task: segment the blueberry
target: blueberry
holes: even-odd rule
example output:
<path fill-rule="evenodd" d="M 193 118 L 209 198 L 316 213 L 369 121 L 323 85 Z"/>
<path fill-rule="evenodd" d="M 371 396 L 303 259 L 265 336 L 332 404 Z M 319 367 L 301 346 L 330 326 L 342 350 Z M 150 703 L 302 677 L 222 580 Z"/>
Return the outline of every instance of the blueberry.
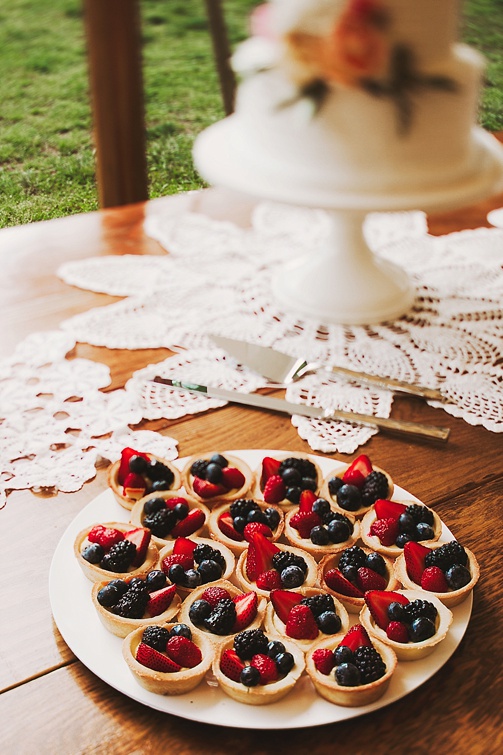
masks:
<path fill-rule="evenodd" d="M 299 471 L 294 467 L 287 467 L 282 471 L 281 476 L 284 482 L 288 487 L 295 486 L 300 486 L 302 477 Z"/>
<path fill-rule="evenodd" d="M 241 683 L 248 687 L 252 687 L 257 685 L 260 681 L 260 674 L 257 668 L 253 666 L 245 666 L 245 668 L 241 671 L 240 678 Z"/>
<path fill-rule="evenodd" d="M 216 561 L 209 559 L 202 561 L 199 566 L 198 573 L 199 571 L 200 581 L 203 583 L 214 581 L 220 579 L 222 575 L 222 567 Z"/>
<path fill-rule="evenodd" d="M 141 475 L 146 474 L 149 468 L 150 462 L 141 456 L 137 455 L 133 455 L 129 461 L 129 468 L 130 472 Z"/>
<path fill-rule="evenodd" d="M 109 585 L 114 587 L 118 592 L 121 597 L 128 591 L 129 587 L 128 583 L 122 579 L 116 579 L 109 582 Z"/>
<path fill-rule="evenodd" d="M 216 453 L 217 454 L 213 454 L 209 460 L 210 464 L 215 464 L 221 467 L 222 468 L 224 468 L 228 466 L 228 461 L 223 455 Z"/>
<path fill-rule="evenodd" d="M 92 543 L 84 549 L 81 554 L 83 558 L 87 561 L 92 564 L 99 564 L 105 554 L 104 548 L 97 543 Z"/>
<path fill-rule="evenodd" d="M 318 627 L 323 633 L 328 634 L 335 634 L 340 631 L 341 627 L 341 620 L 339 616 L 333 611 L 325 611 L 317 617 L 316 622 Z"/>
<path fill-rule="evenodd" d="M 279 525 L 281 518 L 279 511 L 271 507 L 269 507 L 264 510 L 264 514 L 266 521 L 267 525 L 273 530 Z"/>
<path fill-rule="evenodd" d="M 311 490 L 312 492 L 316 491 L 317 486 L 317 482 L 316 479 L 308 477 L 303 477 L 301 481 L 301 488 L 304 490 Z"/>
<path fill-rule="evenodd" d="M 353 653 L 351 649 L 344 645 L 339 645 L 334 651 L 334 659 L 337 666 L 344 663 L 352 663 L 354 659 Z"/>
<path fill-rule="evenodd" d="M 210 463 L 206 469 L 206 480 L 212 483 L 217 484 L 221 482 L 222 478 L 222 466 L 215 463 Z"/>
<path fill-rule="evenodd" d="M 448 584 L 451 589 L 454 590 L 460 589 L 470 582 L 471 578 L 470 571 L 464 566 L 460 564 L 454 564 L 444 573 Z"/>
<path fill-rule="evenodd" d="M 280 575 L 282 587 L 289 589 L 295 588 L 300 586 L 304 583 L 305 577 L 303 570 L 299 566 L 291 565 L 282 570 Z"/>
<path fill-rule="evenodd" d="M 398 522 L 399 524 L 399 531 L 403 533 L 414 534 L 416 529 L 416 524 L 412 516 L 405 512 L 400 515 Z"/>
<path fill-rule="evenodd" d="M 340 478 L 336 477 L 333 477 L 329 479 L 328 484 L 328 488 L 331 495 L 335 497 L 339 489 L 343 486 L 343 482 Z"/>
<path fill-rule="evenodd" d="M 287 489 L 285 496 L 287 500 L 294 504 L 298 504 L 300 499 L 301 492 L 301 488 L 298 486 L 292 486 Z"/>
<path fill-rule="evenodd" d="M 387 610 L 387 615 L 390 621 L 406 622 L 407 618 L 407 614 L 402 603 L 396 601 L 389 603 Z"/>
<path fill-rule="evenodd" d="M 378 574 L 382 576 L 386 576 L 386 564 L 383 558 L 380 554 L 375 552 L 371 552 L 366 556 L 366 560 L 365 565 L 374 571 Z"/>
<path fill-rule="evenodd" d="M 152 481 L 151 488 L 152 492 L 167 490 L 171 487 L 171 481 L 166 479 L 162 478 L 157 480 Z"/>
<path fill-rule="evenodd" d="M 104 607 L 110 607 L 116 604 L 119 600 L 121 596 L 118 590 L 111 584 L 107 584 L 99 590 L 96 597 L 99 604 Z"/>
<path fill-rule="evenodd" d="M 189 610 L 189 617 L 192 622 L 197 626 L 201 626 L 206 618 L 208 618 L 212 611 L 212 605 L 202 598 L 193 602 Z"/>
<path fill-rule="evenodd" d="M 153 570 L 147 574 L 146 581 L 147 588 L 149 592 L 155 591 L 161 589 L 166 586 L 166 575 L 160 570 Z"/>
<path fill-rule="evenodd" d="M 234 528 L 239 532 L 242 533 L 247 523 L 247 521 L 244 517 L 240 516 L 234 518 L 233 523 Z"/>
<path fill-rule="evenodd" d="M 274 658 L 280 654 L 285 653 L 286 649 L 284 645 L 281 641 L 273 641 L 268 642 L 267 649 L 267 655 Z"/>
<path fill-rule="evenodd" d="M 182 636 L 190 640 L 192 639 L 192 632 L 189 626 L 183 623 L 180 623 L 173 626 L 170 631 L 170 636 Z"/>
<path fill-rule="evenodd" d="M 172 564 L 168 572 L 168 577 L 171 582 L 175 584 L 183 584 L 185 577 L 185 570 L 181 564 Z"/>
<path fill-rule="evenodd" d="M 173 510 L 176 515 L 178 520 L 182 520 L 186 518 L 189 512 L 189 508 L 188 505 L 180 502 L 181 503 L 176 504 Z"/>
<path fill-rule="evenodd" d="M 166 503 L 164 499 L 159 497 L 152 497 L 154 498 L 147 499 L 144 504 L 143 509 L 145 515 L 149 515 L 166 508 Z"/>
<path fill-rule="evenodd" d="M 336 494 L 338 505 L 343 509 L 349 511 L 356 511 L 361 508 L 362 502 L 360 490 L 356 486 L 348 484 L 344 484 L 339 489 Z"/>
<path fill-rule="evenodd" d="M 319 498 L 314 501 L 311 509 L 321 517 L 330 512 L 330 504 L 325 498 Z"/>
<path fill-rule="evenodd" d="M 335 668 L 335 676 L 337 683 L 341 686 L 345 686 L 350 687 L 359 686 L 361 678 L 360 670 L 352 663 L 342 663 Z"/>
<path fill-rule="evenodd" d="M 340 519 L 334 518 L 328 523 L 327 527 L 327 531 L 329 538 L 332 543 L 336 543 L 345 542 L 349 538 L 351 533 L 350 528 L 346 522 Z"/>
<path fill-rule="evenodd" d="M 202 583 L 202 578 L 198 571 L 194 569 L 189 569 L 185 571 L 184 580 L 182 585 L 188 588 L 192 589 L 198 586 Z"/>
<path fill-rule="evenodd" d="M 275 658 L 275 662 L 277 667 L 280 674 L 285 675 L 290 672 L 293 667 L 295 662 L 293 655 L 289 652 L 284 652 L 279 654 Z"/>
<path fill-rule="evenodd" d="M 247 523 L 253 522 L 257 522 L 265 524 L 267 523 L 266 518 L 263 512 L 260 508 L 256 508 L 258 509 L 253 509 L 248 513 L 247 518 Z"/>
<path fill-rule="evenodd" d="M 351 582 L 355 584 L 358 574 L 358 568 L 354 565 L 350 564 L 342 567 L 341 572 L 346 579 Z"/>
<path fill-rule="evenodd" d="M 408 542 L 414 539 L 409 534 L 405 533 L 400 533 L 397 537 L 395 541 L 395 545 L 400 548 L 403 548 L 406 542 Z"/>
<path fill-rule="evenodd" d="M 417 536 L 418 540 L 430 540 L 434 538 L 434 532 L 433 527 L 425 522 L 419 522 L 416 527 Z"/>
<path fill-rule="evenodd" d="M 330 541 L 328 530 L 324 526 L 320 525 L 321 526 L 316 526 L 311 530 L 310 537 L 312 543 L 316 545 L 323 546 L 327 545 Z"/>
<path fill-rule="evenodd" d="M 430 638 L 434 635 L 436 630 L 434 622 L 424 616 L 420 616 L 414 620 L 410 626 L 409 632 L 409 636 L 412 642 L 420 642 Z"/>

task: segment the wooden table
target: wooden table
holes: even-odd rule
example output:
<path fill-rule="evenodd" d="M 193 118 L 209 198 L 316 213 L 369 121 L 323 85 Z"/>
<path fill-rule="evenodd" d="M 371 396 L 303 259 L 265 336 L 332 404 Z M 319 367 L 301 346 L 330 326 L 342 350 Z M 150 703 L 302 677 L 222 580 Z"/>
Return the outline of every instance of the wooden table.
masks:
<path fill-rule="evenodd" d="M 475 595 L 472 619 L 462 643 L 441 671 L 416 691 L 390 706 L 360 718 L 316 728 L 287 731 L 251 731 L 201 724 L 152 710 L 119 693 L 97 678 L 70 652 L 52 620 L 48 597 L 48 570 L 55 547 L 68 524 L 85 505 L 107 487 L 104 470 L 75 494 L 42 497 L 25 490 L 12 494 L 1 513 L 1 578 L 0 589 L 2 613 L 0 651 L 1 703 L 0 751 L 10 754 L 33 753 L 219 753 L 324 753 L 334 750 L 350 753 L 494 753 L 503 751 L 501 710 L 502 676 L 500 671 L 502 626 L 501 555 L 503 492 L 502 436 L 469 425 L 415 399 L 395 399 L 392 416 L 451 427 L 451 438 L 445 446 L 405 440 L 379 433 L 364 448 L 375 462 L 387 469 L 397 483 L 433 506 L 459 539 L 478 554 L 482 573 Z M 0 231 L 0 252 L 3 286 L 0 355 L 7 356 L 18 341 L 31 332 L 56 328 L 63 319 L 94 306 L 115 300 L 111 297 L 71 288 L 53 274 L 62 261 L 109 254 L 165 254 L 157 242 L 145 236 L 142 226 L 145 215 L 154 212 L 177 213 L 187 208 L 245 223 L 251 203 L 244 198 L 213 190 Z M 230 406 L 223 409 L 175 421 L 152 421 L 144 426 L 176 437 L 181 457 L 210 449 L 271 447 L 310 452 L 286 417 Z M 112 389 L 122 386 L 135 369 L 168 356 L 167 350 L 113 351 L 79 344 L 74 354 L 106 363 L 112 369 Z M 484 225 L 487 210 L 503 205 L 503 194 L 471 208 L 429 219 L 431 232 L 439 234 L 459 229 Z"/>

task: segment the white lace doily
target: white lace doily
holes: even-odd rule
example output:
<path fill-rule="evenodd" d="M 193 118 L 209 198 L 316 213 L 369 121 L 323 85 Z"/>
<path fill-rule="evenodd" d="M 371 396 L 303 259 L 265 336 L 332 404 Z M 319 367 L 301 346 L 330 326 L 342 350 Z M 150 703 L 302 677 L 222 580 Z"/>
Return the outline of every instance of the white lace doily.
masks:
<path fill-rule="evenodd" d="M 303 253 L 325 236 L 327 228 L 325 213 L 266 203 L 258 205 L 249 230 L 193 213 L 170 217 L 155 214 L 146 220 L 146 231 L 171 253 L 165 257 L 132 255 L 93 258 L 64 264 L 57 273 L 68 284 L 125 298 L 118 303 L 91 310 L 62 322 L 60 331 L 33 335 L 21 343 L 12 356 L 0 362 L 0 496 L 17 488 L 75 490 L 94 475 L 100 459 L 114 461 L 125 444 L 147 449 L 171 460 L 177 456 L 176 440 L 156 433 L 130 430 L 143 419 L 175 418 L 222 406 L 222 402 L 161 387 L 150 381 L 155 374 L 250 392 L 271 383 L 242 367 L 211 344 L 206 334 L 212 332 L 267 345 L 324 365 L 339 365 L 439 388 L 450 403 L 436 404 L 449 413 L 494 432 L 503 431 L 503 366 L 501 356 L 503 325 L 503 230 L 498 228 L 461 232 L 437 238 L 428 235 L 424 213 L 377 213 L 367 216 L 364 231 L 373 250 L 407 269 L 417 289 L 414 311 L 395 322 L 372 327 L 327 325 L 280 310 L 270 292 L 271 271 L 285 260 Z M 384 416 L 390 415 L 393 394 L 348 383 L 322 370 L 286 388 L 287 400 Z M 77 342 L 122 349 L 171 348 L 176 356 L 137 371 L 123 390 L 103 391 L 111 381 L 105 365 L 67 356 Z M 352 453 L 376 432 L 373 428 L 332 421 L 318 421 L 295 416 L 291 422 L 315 452 Z"/>

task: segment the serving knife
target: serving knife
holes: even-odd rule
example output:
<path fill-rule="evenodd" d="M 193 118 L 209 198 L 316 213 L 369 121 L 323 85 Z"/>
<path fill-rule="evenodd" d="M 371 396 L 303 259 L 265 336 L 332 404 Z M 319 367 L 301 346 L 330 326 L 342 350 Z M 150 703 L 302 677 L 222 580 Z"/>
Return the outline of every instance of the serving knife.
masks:
<path fill-rule="evenodd" d="M 228 402 L 242 404 L 249 407 L 269 410 L 292 415 L 298 415 L 321 420 L 337 420 L 376 427 L 387 431 L 406 434 L 413 437 L 427 438 L 443 442 L 447 441 L 450 430 L 446 428 L 432 426 L 406 421 L 338 410 L 332 410 L 301 404 L 297 404 L 281 399 L 256 393 L 251 394 L 222 388 L 215 386 L 209 386 L 156 376 L 151 381 L 155 383 L 167 386 L 173 389 L 185 391 L 196 394 L 203 394 L 208 397 Z"/>
<path fill-rule="evenodd" d="M 427 399 L 445 402 L 446 398 L 438 390 L 390 378 L 360 372 L 339 366 L 327 367 L 308 361 L 302 358 L 293 357 L 272 348 L 214 334 L 207 334 L 210 339 L 220 348 L 225 351 L 241 364 L 276 383 L 289 384 L 309 373 L 321 368 L 347 379 L 379 388 L 408 394 Z"/>

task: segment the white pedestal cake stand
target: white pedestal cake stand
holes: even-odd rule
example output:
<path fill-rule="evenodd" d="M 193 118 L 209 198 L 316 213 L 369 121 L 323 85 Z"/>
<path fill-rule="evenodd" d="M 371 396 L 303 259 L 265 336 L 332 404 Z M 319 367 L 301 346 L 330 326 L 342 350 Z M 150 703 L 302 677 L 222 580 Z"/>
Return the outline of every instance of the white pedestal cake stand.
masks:
<path fill-rule="evenodd" d="M 289 165 L 282 170 L 264 155 L 257 155 L 240 135 L 238 115 L 233 115 L 208 128 L 197 137 L 194 147 L 194 160 L 197 170 L 210 184 L 230 188 L 259 198 L 302 206 L 325 209 L 331 221 L 331 231 L 325 243 L 305 256 L 287 263 L 273 279 L 272 288 L 277 301 L 284 309 L 314 318 L 321 322 L 354 325 L 372 324 L 398 318 L 409 310 L 414 300 L 414 287 L 405 270 L 376 256 L 367 245 L 363 233 L 363 223 L 366 213 L 373 211 L 444 210 L 470 204 L 494 193 L 503 179 L 503 149 L 496 139 L 478 127 L 473 129 L 474 167 L 469 176 L 446 185 L 433 184 L 427 188 L 369 194 L 333 191 L 328 187 L 313 187 L 291 178 L 296 166 Z"/>

